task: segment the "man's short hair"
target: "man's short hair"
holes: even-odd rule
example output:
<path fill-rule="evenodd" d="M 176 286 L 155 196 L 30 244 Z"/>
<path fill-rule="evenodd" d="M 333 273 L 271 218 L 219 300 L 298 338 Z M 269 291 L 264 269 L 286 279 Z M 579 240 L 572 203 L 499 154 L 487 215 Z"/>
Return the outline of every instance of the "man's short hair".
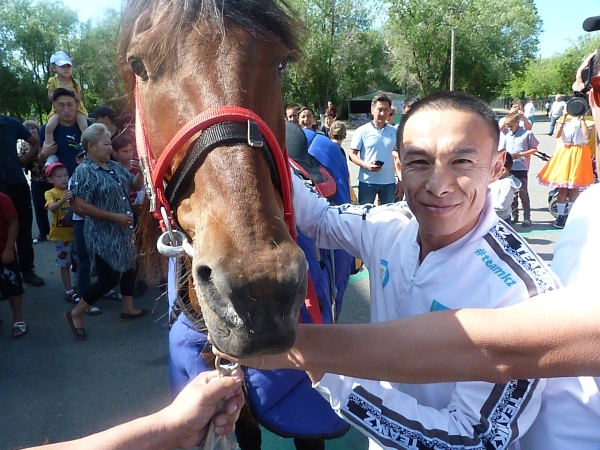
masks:
<path fill-rule="evenodd" d="M 73 91 L 60 87 L 54 91 L 54 92 L 52 96 L 52 102 L 56 102 L 58 98 L 62 96 L 68 96 L 74 99 L 77 104 L 79 102 L 78 101 L 77 97 Z"/>
<path fill-rule="evenodd" d="M 293 109 L 299 110 L 300 108 L 301 107 L 297 104 L 293 103 L 291 104 L 290 104 L 286 107 L 286 111 Z"/>
<path fill-rule="evenodd" d="M 332 112 L 328 110 L 328 111 L 325 112 L 324 117 L 335 117 L 333 113 Z"/>
<path fill-rule="evenodd" d="M 512 169 L 513 163 L 513 159 L 512 155 L 508 152 L 505 153 L 506 158 L 504 164 L 504 169 L 505 167 L 507 171 L 510 171 Z"/>
<path fill-rule="evenodd" d="M 488 126 L 495 150 L 499 142 L 499 128 L 496 116 L 493 110 L 483 101 L 472 95 L 465 93 L 453 91 L 442 91 L 427 96 L 417 102 L 411 107 L 410 111 L 403 115 L 398 127 L 397 136 L 397 147 L 400 151 L 402 148 L 404 129 L 405 125 L 410 118 L 421 111 L 428 110 L 452 110 L 468 112 L 478 115 Z"/>
<path fill-rule="evenodd" d="M 308 106 L 304 106 L 299 110 L 298 114 L 300 115 L 302 112 L 306 111 L 310 111 L 314 117 L 315 115 L 313 109 Z"/>
<path fill-rule="evenodd" d="M 96 119 L 100 117 L 107 117 L 112 124 L 116 124 L 115 123 L 117 119 L 117 114 L 115 110 L 105 105 L 103 105 L 96 108 L 88 117 Z"/>
<path fill-rule="evenodd" d="M 378 102 L 387 102 L 390 107 L 392 106 L 392 101 L 390 97 L 386 94 L 379 94 L 374 97 L 371 103 L 371 108 L 375 107 Z"/>
<path fill-rule="evenodd" d="M 403 104 L 403 108 L 410 108 L 420 99 L 417 97 L 410 97 L 405 99 Z"/>
<path fill-rule="evenodd" d="M 347 128 L 345 124 L 340 121 L 336 121 L 331 124 L 330 128 L 330 132 L 331 136 L 335 139 L 345 139 L 345 138 L 347 134 Z"/>

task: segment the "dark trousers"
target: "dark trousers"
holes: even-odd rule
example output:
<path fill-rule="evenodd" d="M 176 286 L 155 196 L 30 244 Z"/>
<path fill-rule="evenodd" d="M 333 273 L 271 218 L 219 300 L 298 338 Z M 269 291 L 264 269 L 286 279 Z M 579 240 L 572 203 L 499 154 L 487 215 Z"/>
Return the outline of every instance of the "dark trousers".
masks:
<path fill-rule="evenodd" d="M 360 205 L 369 204 L 374 204 L 377 195 L 379 197 L 380 204 L 383 205 L 395 202 L 395 183 L 389 184 L 372 184 L 361 182 L 359 182 L 358 193 L 358 201 Z"/>
<path fill-rule="evenodd" d="M 519 191 L 515 194 L 511 207 L 512 207 L 512 212 L 513 222 L 516 222 L 518 219 L 518 201 L 520 197 L 524 215 L 524 220 L 531 220 L 530 203 L 530 199 L 528 191 L 528 171 L 515 170 L 510 172 L 514 176 L 521 181 L 521 187 Z"/>
<path fill-rule="evenodd" d="M 40 237 L 45 238 L 49 235 L 50 227 L 48 216 L 48 211 L 45 207 L 45 192 L 53 188 L 52 184 L 46 182 L 42 182 L 31 180 L 31 193 L 36 221 Z"/>
<path fill-rule="evenodd" d="M 554 133 L 555 126 L 557 121 L 560 117 L 561 116 L 551 116 L 550 119 L 550 124 L 549 135 L 553 135 Z"/>
<path fill-rule="evenodd" d="M 98 280 L 89 287 L 86 292 L 82 292 L 84 301 L 89 304 L 92 305 L 106 293 L 114 287 L 120 282 L 120 291 L 123 296 L 133 296 L 137 271 L 137 268 L 122 273 L 114 270 L 103 258 L 96 254 L 95 257 L 96 271 L 98 275 Z"/>
<path fill-rule="evenodd" d="M 21 273 L 27 273 L 33 270 L 34 266 L 34 253 L 32 241 L 32 226 L 33 218 L 32 203 L 29 185 L 26 183 L 15 183 L 15 184 L 0 185 L 0 190 L 10 197 L 15 207 L 18 216 L 19 226 L 16 244 Z"/>
<path fill-rule="evenodd" d="M 91 264 L 87 249 L 84 233 L 84 220 L 73 220 L 73 225 L 78 259 L 77 282 L 79 292 L 86 292 L 90 286 L 91 282 L 90 270 Z"/>

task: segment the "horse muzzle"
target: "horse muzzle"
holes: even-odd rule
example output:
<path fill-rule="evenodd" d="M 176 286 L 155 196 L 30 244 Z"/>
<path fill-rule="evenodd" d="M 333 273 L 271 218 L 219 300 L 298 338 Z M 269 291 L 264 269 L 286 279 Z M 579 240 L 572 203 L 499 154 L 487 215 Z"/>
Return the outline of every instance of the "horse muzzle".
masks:
<path fill-rule="evenodd" d="M 205 322 L 214 344 L 222 352 L 240 358 L 245 358 L 267 353 L 277 353 L 290 349 L 295 342 L 299 311 L 305 300 L 307 287 L 307 264 L 302 252 L 296 248 L 287 248 L 284 254 L 272 256 L 279 263 L 270 265 L 279 269 L 275 271 L 265 271 L 257 267 L 253 270 L 252 264 L 243 258 L 238 261 L 244 268 L 237 264 L 207 265 L 194 257 L 194 279 L 195 289 Z"/>

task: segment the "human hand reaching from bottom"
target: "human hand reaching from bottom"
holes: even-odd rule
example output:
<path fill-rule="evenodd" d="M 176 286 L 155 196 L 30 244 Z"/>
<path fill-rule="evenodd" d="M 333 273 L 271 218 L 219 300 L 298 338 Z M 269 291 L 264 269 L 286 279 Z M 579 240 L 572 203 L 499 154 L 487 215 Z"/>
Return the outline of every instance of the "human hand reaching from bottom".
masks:
<path fill-rule="evenodd" d="M 243 372 L 239 368 L 229 376 L 219 377 L 217 371 L 202 373 L 189 383 L 169 406 L 157 413 L 163 417 L 166 432 L 173 434 L 178 448 L 191 448 L 203 442 L 206 438 L 209 425 L 214 415 L 215 433 L 221 435 L 227 435 L 232 433 L 244 401 L 241 386 L 243 378 Z M 225 400 L 224 412 L 215 415 L 217 405 L 221 400 Z"/>

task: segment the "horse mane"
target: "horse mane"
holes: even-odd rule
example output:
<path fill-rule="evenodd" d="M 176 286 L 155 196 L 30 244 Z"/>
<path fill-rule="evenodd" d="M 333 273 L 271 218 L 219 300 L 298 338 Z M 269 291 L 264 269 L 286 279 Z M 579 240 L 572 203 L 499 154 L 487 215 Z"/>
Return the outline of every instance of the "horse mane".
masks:
<path fill-rule="evenodd" d="M 200 25 L 209 25 L 224 38 L 226 31 L 226 21 L 245 29 L 254 36 L 265 38 L 276 36 L 290 51 L 292 61 L 299 55 L 299 37 L 304 28 L 295 17 L 294 11 L 286 0 L 178 0 L 167 2 L 169 11 L 164 18 L 170 31 L 164 38 L 154 43 L 151 54 L 160 61 L 173 50 L 178 41 L 177 37 L 189 30 L 197 31 Z M 160 14 L 161 0 L 128 0 L 122 14 L 119 53 L 119 63 L 126 84 L 132 87 L 133 75 L 128 69 L 127 52 L 136 27 L 136 23 L 144 11 L 149 10 L 156 14 Z M 152 25 L 148 23 L 148 28 Z"/>

